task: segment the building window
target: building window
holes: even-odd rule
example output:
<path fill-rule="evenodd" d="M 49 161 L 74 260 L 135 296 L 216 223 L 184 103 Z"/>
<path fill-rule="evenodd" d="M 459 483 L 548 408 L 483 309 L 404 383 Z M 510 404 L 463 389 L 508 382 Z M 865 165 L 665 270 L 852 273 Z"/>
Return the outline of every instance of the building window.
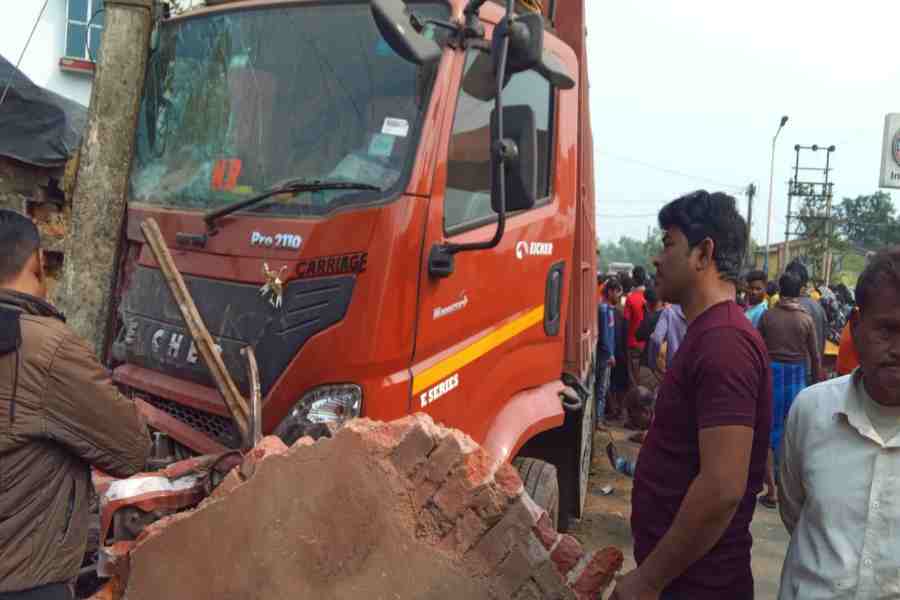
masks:
<path fill-rule="evenodd" d="M 76 59 L 96 62 L 99 56 L 100 42 L 104 23 L 103 0 L 67 0 L 67 12 L 66 57 Z"/>

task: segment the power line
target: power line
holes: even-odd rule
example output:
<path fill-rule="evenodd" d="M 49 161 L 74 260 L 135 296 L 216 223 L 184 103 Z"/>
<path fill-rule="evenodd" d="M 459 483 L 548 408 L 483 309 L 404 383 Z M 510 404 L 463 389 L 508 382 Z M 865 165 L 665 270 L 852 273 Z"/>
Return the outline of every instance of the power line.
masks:
<path fill-rule="evenodd" d="M 724 183 L 707 177 L 695 175 L 666 167 L 664 167 L 629 157 L 615 154 L 601 150 L 597 153 L 613 159 L 638 165 L 650 169 L 669 174 L 715 185 L 720 187 L 739 191 L 743 194 L 746 190 L 746 186 Z"/>
<path fill-rule="evenodd" d="M 2 105 L 5 100 L 7 93 L 18 70 L 21 64 L 21 62 L 44 13 L 48 4 L 49 0 L 45 0 L 45 1 L 21 52 L 15 66 L 15 70 L 7 82 L 2 94 L 0 97 L 0 105 Z"/>

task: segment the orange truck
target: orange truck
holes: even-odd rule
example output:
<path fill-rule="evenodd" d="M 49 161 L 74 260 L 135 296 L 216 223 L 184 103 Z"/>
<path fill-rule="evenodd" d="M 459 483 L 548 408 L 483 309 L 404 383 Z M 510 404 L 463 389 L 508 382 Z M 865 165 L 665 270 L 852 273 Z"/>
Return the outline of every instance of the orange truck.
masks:
<path fill-rule="evenodd" d="M 137 128 L 109 358 L 116 382 L 137 400 L 154 433 L 157 464 L 239 447 L 239 433 L 193 343 L 139 226 L 154 217 L 225 363 L 243 393 L 249 390 L 240 349 L 251 344 L 258 359 L 263 400 L 262 429 L 291 442 L 304 435 L 325 436 L 350 417 L 391 420 L 419 411 L 471 435 L 497 459 L 518 465 L 528 490 L 563 524 L 583 511 L 592 445 L 596 271 L 592 139 L 589 119 L 583 0 L 561 0 L 539 15 L 480 0 L 419 1 L 207 0 L 205 6 L 174 16 L 161 16 L 154 30 Z"/>

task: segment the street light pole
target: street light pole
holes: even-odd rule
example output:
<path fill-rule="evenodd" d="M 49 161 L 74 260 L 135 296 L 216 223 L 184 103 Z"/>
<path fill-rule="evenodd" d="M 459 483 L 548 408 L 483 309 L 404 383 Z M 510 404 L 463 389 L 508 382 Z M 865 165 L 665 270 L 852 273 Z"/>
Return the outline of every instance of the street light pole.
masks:
<path fill-rule="evenodd" d="M 773 221 L 773 192 L 774 174 L 775 152 L 776 142 L 779 134 L 788 121 L 788 116 L 784 115 L 781 119 L 778 129 L 773 137 L 772 142 L 769 189 L 768 210 L 766 241 L 766 250 L 764 264 L 764 269 L 767 275 L 769 275 L 769 260 L 771 244 L 771 232 Z"/>

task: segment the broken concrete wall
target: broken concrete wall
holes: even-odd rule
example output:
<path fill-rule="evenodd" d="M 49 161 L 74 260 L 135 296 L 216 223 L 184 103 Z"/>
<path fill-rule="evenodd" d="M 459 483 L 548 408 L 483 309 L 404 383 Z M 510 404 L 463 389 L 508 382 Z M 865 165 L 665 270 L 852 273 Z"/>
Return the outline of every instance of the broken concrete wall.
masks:
<path fill-rule="evenodd" d="M 508 465 L 494 466 L 486 453 L 464 434 L 437 426 L 427 416 L 417 415 L 388 424 L 356 419 L 331 438 L 317 442 L 305 437 L 288 450 L 277 438 L 266 438 L 196 510 L 171 516 L 151 525 L 138 538 L 113 585 L 129 600 L 230 598 L 313 599 L 346 598 L 598 598 L 622 563 L 622 553 L 614 547 L 586 554 L 574 538 L 554 532 L 548 516 L 525 494 L 517 472 Z"/>
<path fill-rule="evenodd" d="M 49 290 L 53 293 L 61 274 L 64 241 L 71 212 L 71 204 L 65 199 L 61 186 L 64 175 L 65 167 L 41 167 L 28 164 L 4 157 L 0 157 L 0 208 L 12 209 L 32 216 L 40 231 L 42 244 L 45 254 Z"/>

